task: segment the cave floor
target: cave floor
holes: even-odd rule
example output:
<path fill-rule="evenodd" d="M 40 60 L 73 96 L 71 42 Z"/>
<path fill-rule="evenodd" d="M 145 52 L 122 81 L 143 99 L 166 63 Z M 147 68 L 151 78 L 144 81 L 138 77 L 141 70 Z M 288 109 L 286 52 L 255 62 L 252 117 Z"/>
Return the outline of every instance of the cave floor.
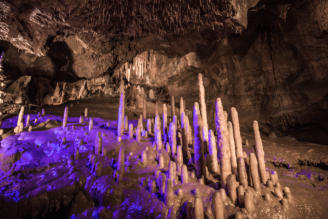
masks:
<path fill-rule="evenodd" d="M 157 153 L 162 153 L 165 157 L 165 168 L 161 171 L 165 173 L 168 165 L 169 157 L 165 150 L 158 152 L 152 144 L 153 137 L 143 138 L 141 142 L 137 142 L 133 139 L 129 139 L 126 132 L 121 143 L 117 142 L 116 137 L 117 99 L 109 99 L 101 98 L 102 102 L 96 99 L 68 103 L 69 113 L 68 127 L 63 129 L 61 125 L 64 106 L 45 107 L 46 116 L 37 117 L 36 112 L 31 111 L 31 121 L 38 119 L 33 125 L 32 133 L 26 131 L 14 136 L 12 129 L 16 126 L 17 116 L 9 118 L 1 125 L 5 130 L 5 139 L 1 141 L 0 156 L 1 160 L 0 187 L 0 218 L 71 218 L 89 218 L 97 215 L 101 218 L 164 218 L 168 213 L 168 209 L 165 204 L 161 192 L 150 192 L 154 172 L 158 169 L 156 159 Z M 267 168 L 278 172 L 282 188 L 287 185 L 290 189 L 293 199 L 285 211 L 275 195 L 270 202 L 264 201 L 261 195 L 255 199 L 257 212 L 254 216 L 258 218 L 328 218 L 328 150 L 326 145 L 322 145 L 298 141 L 290 137 L 272 139 L 262 136 Z M 209 198 L 214 191 L 215 185 L 201 185 L 190 175 L 190 183 L 183 186 L 178 183 L 174 190 L 181 189 L 184 194 L 176 194 L 178 198 L 175 202 L 178 212 L 183 212 L 181 207 L 185 201 L 192 200 L 194 188 L 200 188 L 206 212 L 206 208 L 211 205 Z M 120 175 L 116 170 L 116 161 L 121 146 L 125 149 L 126 161 L 127 166 L 124 174 Z M 92 156 L 98 130 L 102 133 L 105 156 L 98 155 Z M 83 112 L 86 106 L 89 111 L 89 116 L 94 117 L 94 127 L 92 131 L 88 132 L 88 119 L 79 125 L 79 117 Z M 244 144 L 244 150 L 248 153 L 253 151 L 254 140 L 252 133 L 242 133 L 243 143 L 248 138 L 249 145 Z M 130 122 L 136 126 L 138 115 L 143 111 L 129 107 L 126 111 Z M 232 217 L 239 208 L 226 203 L 225 216 Z M 143 150 L 147 150 L 147 164 L 141 163 L 140 158 Z M 149 112 L 155 112 L 154 105 L 149 105 Z M 76 155 L 76 148 L 79 148 L 79 156 Z M 183 218 L 185 213 L 178 214 Z M 264 190 L 269 191 L 264 185 Z"/>

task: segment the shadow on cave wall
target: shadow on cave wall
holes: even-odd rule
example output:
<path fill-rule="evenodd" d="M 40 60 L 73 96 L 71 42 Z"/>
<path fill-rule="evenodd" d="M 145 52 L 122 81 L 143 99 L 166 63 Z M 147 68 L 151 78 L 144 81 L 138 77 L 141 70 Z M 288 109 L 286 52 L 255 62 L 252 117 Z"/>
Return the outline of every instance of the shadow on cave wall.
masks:
<path fill-rule="evenodd" d="M 46 45 L 49 49 L 46 55 L 50 58 L 53 64 L 54 68 L 54 74 L 53 79 L 56 81 L 76 82 L 79 79 L 72 68 L 74 60 L 73 57 L 71 49 L 68 46 L 65 42 L 61 41 L 59 41 L 53 42 L 53 38 L 49 38 L 47 41 Z"/>

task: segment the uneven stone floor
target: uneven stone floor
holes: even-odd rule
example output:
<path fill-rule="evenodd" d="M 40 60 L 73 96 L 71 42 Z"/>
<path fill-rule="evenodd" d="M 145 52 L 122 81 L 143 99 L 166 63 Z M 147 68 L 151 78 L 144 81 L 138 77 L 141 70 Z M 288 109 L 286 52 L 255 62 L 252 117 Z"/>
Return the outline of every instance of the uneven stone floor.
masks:
<path fill-rule="evenodd" d="M 157 167 L 155 148 L 152 143 L 153 137 L 144 138 L 138 143 L 133 139 L 129 139 L 126 132 L 121 143 L 117 142 L 116 137 L 117 99 L 105 99 L 101 102 L 85 101 L 69 103 L 69 114 L 68 127 L 64 130 L 61 125 L 64 106 L 46 108 L 46 116 L 39 117 L 31 132 L 25 131 L 18 135 L 11 135 L 1 141 L 0 156 L 1 165 L 0 180 L 0 218 L 166 218 L 169 210 L 165 204 L 163 198 L 159 192 L 150 192 L 148 184 L 152 178 Z M 297 141 L 290 137 L 270 139 L 262 135 L 267 168 L 278 171 L 281 187 L 288 186 L 292 192 L 293 200 L 288 209 L 284 210 L 279 200 L 273 196 L 271 201 L 266 202 L 261 196 L 255 198 L 257 212 L 254 216 L 258 218 L 327 218 L 328 212 L 328 157 L 327 146 Z M 205 209 L 212 205 L 210 198 L 216 188 L 216 184 L 202 185 L 190 176 L 190 183 L 183 185 L 179 184 L 175 186 L 175 191 L 181 189 L 183 194 L 175 194 L 177 197 L 175 203 L 179 217 L 185 218 L 184 201 L 193 201 L 193 192 L 196 187 L 200 190 Z M 102 132 L 104 149 L 106 147 L 106 156 L 96 155 L 98 163 L 90 162 L 98 130 Z M 120 146 L 125 149 L 126 165 L 125 174 L 119 176 L 116 172 L 116 168 Z M 79 118 L 86 106 L 89 110 L 89 116 L 94 117 L 94 128 L 89 133 L 87 120 L 82 124 L 78 124 Z M 243 148 L 248 153 L 253 150 L 254 138 L 252 133 L 241 133 L 244 140 L 248 139 L 249 146 L 244 144 Z M 11 133 L 16 124 L 17 116 L 6 120 L 2 125 L 6 133 Z M 129 120 L 136 126 L 137 122 L 137 117 L 141 111 L 129 108 L 127 112 Z M 241 209 L 226 202 L 225 215 L 232 218 L 235 213 Z M 141 163 L 140 154 L 147 148 L 148 159 L 147 165 Z M 161 153 L 165 155 L 165 167 L 162 171 L 166 173 L 169 159 L 168 154 L 164 149 Z M 31 113 L 31 122 L 38 116 Z M 76 159 L 76 148 L 79 148 L 79 158 Z"/>

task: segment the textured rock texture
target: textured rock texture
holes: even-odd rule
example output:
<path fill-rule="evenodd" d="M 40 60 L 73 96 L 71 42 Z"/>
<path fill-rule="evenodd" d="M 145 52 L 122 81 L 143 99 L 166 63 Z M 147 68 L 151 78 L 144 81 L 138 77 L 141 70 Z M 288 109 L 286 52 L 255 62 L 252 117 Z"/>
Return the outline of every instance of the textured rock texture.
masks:
<path fill-rule="evenodd" d="M 197 86 L 191 86 L 196 79 L 199 72 L 203 72 L 207 106 L 214 103 L 216 97 L 220 95 L 225 107 L 236 106 L 243 119 L 242 124 L 252 124 L 252 118 L 260 121 L 263 132 L 274 136 L 298 127 L 306 133 L 315 129 L 321 134 L 327 127 L 327 1 L 321 0 L 316 2 L 308 0 L 300 1 L 247 0 L 243 1 L 227 0 L 218 2 L 208 1 L 165 1 L 141 1 L 110 3 L 102 0 L 81 2 L 72 0 L 64 3 L 60 1 L 32 1 L 27 3 L 17 0 L 0 2 L 0 50 L 5 50 L 4 69 L 11 83 L 23 75 L 33 76 L 25 92 L 30 103 L 45 104 L 60 104 L 69 100 L 87 98 L 96 94 L 114 95 L 120 78 L 125 78 L 126 84 L 131 90 L 130 99 L 136 99 L 136 92 L 140 96 L 146 96 L 151 100 L 166 100 L 169 96 L 184 97 L 187 107 L 191 108 L 197 96 Z"/>

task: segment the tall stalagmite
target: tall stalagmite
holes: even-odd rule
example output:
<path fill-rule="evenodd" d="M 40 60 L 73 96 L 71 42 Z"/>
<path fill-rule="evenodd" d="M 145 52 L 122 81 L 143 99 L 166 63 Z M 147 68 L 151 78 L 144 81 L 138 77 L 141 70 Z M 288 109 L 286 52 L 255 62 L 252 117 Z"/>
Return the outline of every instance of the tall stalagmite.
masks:
<path fill-rule="evenodd" d="M 204 174 L 204 144 L 202 140 L 202 120 L 200 115 L 199 106 L 199 105 L 196 101 L 194 104 L 193 116 L 194 136 L 194 159 L 196 171 L 196 174 L 197 178 L 201 178 Z"/>
<path fill-rule="evenodd" d="M 233 125 L 234 131 L 234 136 L 236 147 L 236 154 L 237 158 L 243 157 L 242 141 L 241 139 L 240 128 L 238 115 L 237 111 L 235 107 L 232 107 L 231 109 L 231 113 Z"/>
<path fill-rule="evenodd" d="M 227 121 L 225 117 L 223 108 L 222 103 L 220 98 L 217 98 L 216 103 L 216 115 L 215 119 L 217 135 L 217 140 L 218 148 L 221 148 L 221 161 L 220 165 L 221 169 L 221 179 L 222 187 L 225 187 L 227 178 L 231 173 L 230 149 L 229 145 L 228 136 L 227 125 Z"/>
<path fill-rule="evenodd" d="M 230 148 L 231 156 L 231 160 L 232 172 L 235 174 L 237 174 L 237 162 L 236 155 L 235 144 L 233 131 L 233 127 L 231 122 L 230 121 L 228 122 L 229 136 Z"/>
<path fill-rule="evenodd" d="M 63 121 L 63 125 L 62 123 L 63 127 L 64 129 L 67 125 L 68 113 L 68 108 L 69 107 L 65 106 L 64 110 Z"/>
<path fill-rule="evenodd" d="M 125 100 L 125 96 L 123 80 L 122 79 L 120 86 L 120 100 L 118 112 L 118 118 L 117 135 L 118 141 L 121 141 L 121 136 L 123 135 L 124 129 L 124 122 Z"/>
<path fill-rule="evenodd" d="M 255 137 L 255 147 L 256 155 L 258 160 L 258 164 L 260 172 L 261 180 L 263 184 L 265 184 L 268 178 L 268 176 L 266 170 L 264 157 L 264 153 L 262 141 L 259 130 L 259 126 L 257 121 L 254 121 L 253 124 L 254 133 Z"/>
<path fill-rule="evenodd" d="M 214 173 L 219 174 L 220 172 L 217 157 L 217 149 L 216 140 L 213 132 L 210 128 L 209 132 L 208 143 L 208 149 L 211 161 L 210 164 L 210 171 L 212 171 Z"/>
<path fill-rule="evenodd" d="M 206 107 L 205 94 L 205 88 L 204 88 L 202 75 L 200 72 L 198 75 L 199 90 L 199 94 L 201 110 L 202 125 L 203 131 L 203 136 L 204 140 L 208 142 L 208 130 L 207 113 Z"/>

